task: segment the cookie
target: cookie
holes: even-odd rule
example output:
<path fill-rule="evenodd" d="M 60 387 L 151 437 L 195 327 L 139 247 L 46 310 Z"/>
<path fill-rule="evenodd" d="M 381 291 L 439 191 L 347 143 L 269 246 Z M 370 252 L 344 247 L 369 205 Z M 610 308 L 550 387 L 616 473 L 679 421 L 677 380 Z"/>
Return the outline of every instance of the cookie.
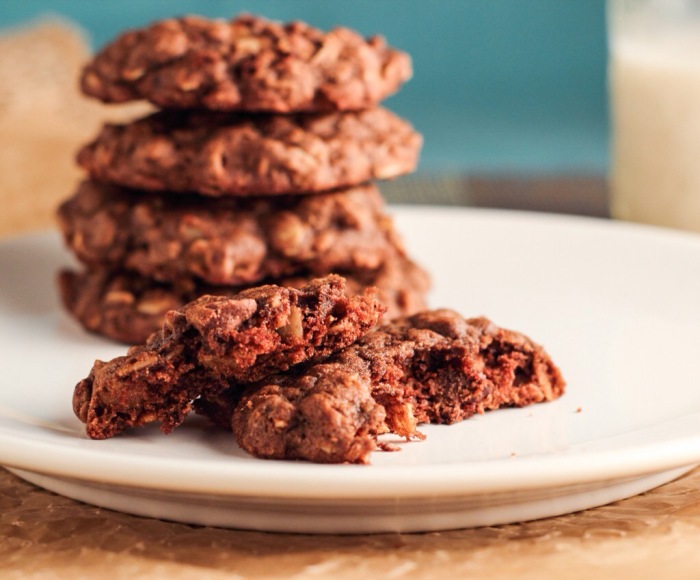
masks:
<path fill-rule="evenodd" d="M 251 454 L 261 458 L 302 459 L 318 462 L 367 462 L 370 451 L 376 447 L 376 436 L 386 430 L 405 437 L 422 437 L 416 427 L 421 423 L 453 424 L 485 411 L 507 406 L 523 406 L 555 399 L 564 393 L 565 382 L 559 370 L 544 349 L 522 334 L 501 328 L 484 318 L 465 319 L 451 310 L 435 310 L 397 319 L 367 333 L 356 342 L 321 363 L 297 367 L 291 372 L 273 376 L 244 390 L 241 385 L 235 385 L 213 397 L 204 397 L 197 405 L 197 410 L 219 424 L 232 429 L 238 444 Z M 347 421 L 335 414 L 338 408 L 349 416 Z M 368 397 L 381 406 L 383 414 L 375 410 Z"/>
<path fill-rule="evenodd" d="M 184 280 L 173 283 L 161 283 L 133 273 L 107 270 L 100 268 L 80 272 L 65 270 L 59 274 L 59 289 L 64 306 L 87 330 L 127 344 L 135 344 L 145 341 L 148 336 L 161 328 L 167 311 L 180 308 L 188 302 L 204 294 L 234 295 L 245 288 L 237 286 L 214 286 L 195 283 L 191 280 Z M 428 273 L 408 259 L 398 254 L 387 259 L 377 270 L 360 273 L 344 273 L 350 295 L 361 294 L 367 287 L 377 287 L 380 299 L 388 308 L 386 317 L 391 318 L 420 311 L 426 307 L 425 298 L 430 285 Z M 312 276 L 307 275 L 277 280 L 278 285 L 300 288 L 308 284 Z"/>
<path fill-rule="evenodd" d="M 377 108 L 363 111 L 302 115 L 265 115 L 259 116 L 177 111 L 162 111 L 128 124 L 106 124 L 95 139 L 79 151 L 77 161 L 95 179 L 134 188 L 176 192 L 194 192 L 210 196 L 302 194 L 353 186 L 370 180 L 392 178 L 413 171 L 416 167 L 422 139 L 408 123 L 385 109 Z"/>
<path fill-rule="evenodd" d="M 368 463 L 371 452 L 377 448 L 376 436 L 386 430 L 384 408 L 373 399 L 371 384 L 365 373 L 354 372 L 345 365 L 336 363 L 320 363 L 306 370 L 299 376 L 295 373 L 277 378 L 272 382 L 251 390 L 234 412 L 233 429 L 236 440 L 243 449 L 259 458 L 274 459 L 301 459 L 318 463 Z"/>
<path fill-rule="evenodd" d="M 387 422 L 391 431 L 407 437 L 414 433 L 413 425 L 419 423 L 452 424 L 478 414 L 505 406 L 525 406 L 555 399 L 564 394 L 565 382 L 558 368 L 542 347 L 521 333 L 499 327 L 484 317 L 466 319 L 454 311 L 442 309 L 424 312 L 395 320 L 366 335 L 331 360 L 350 365 L 365 364 L 372 382 L 374 396 L 387 409 Z"/>
<path fill-rule="evenodd" d="M 301 22 L 282 24 L 246 15 L 227 21 L 188 17 L 160 21 L 144 28 L 128 31 L 102 49 L 84 69 L 81 79 L 81 88 L 85 94 L 112 104 L 143 98 L 162 108 L 188 108 L 280 112 L 368 109 L 399 88 L 411 75 L 411 62 L 407 54 L 388 47 L 381 37 L 364 38 L 347 28 L 336 28 L 326 33 Z"/>
<path fill-rule="evenodd" d="M 67 246 L 86 266 L 132 271 L 159 281 L 176 282 L 188 278 L 214 285 L 249 285 L 264 279 L 287 277 L 303 272 L 310 275 L 323 275 L 335 271 L 364 271 L 377 269 L 390 253 L 402 252 L 401 245 L 378 189 L 373 185 L 360 186 L 346 190 L 310 196 L 211 199 L 203 203 L 201 197 L 152 194 L 89 181 L 82 184 L 75 195 L 60 206 L 58 216 Z"/>
<path fill-rule="evenodd" d="M 345 280 L 338 276 L 328 276 L 298 290 L 271 285 L 252 288 L 233 297 L 204 296 L 175 311 L 168 312 L 163 329 L 151 336 L 145 344 L 133 348 L 125 355 L 106 362 L 96 361 L 88 377 L 76 385 L 73 400 L 74 413 L 86 424 L 87 435 L 96 439 L 108 438 L 127 428 L 160 421 L 162 430 L 167 433 L 179 424 L 191 408 L 192 401 L 199 396 L 215 396 L 232 381 L 239 383 L 253 382 L 306 361 L 320 360 L 352 343 L 376 323 L 385 310 L 372 291 L 350 298 L 345 294 Z"/>

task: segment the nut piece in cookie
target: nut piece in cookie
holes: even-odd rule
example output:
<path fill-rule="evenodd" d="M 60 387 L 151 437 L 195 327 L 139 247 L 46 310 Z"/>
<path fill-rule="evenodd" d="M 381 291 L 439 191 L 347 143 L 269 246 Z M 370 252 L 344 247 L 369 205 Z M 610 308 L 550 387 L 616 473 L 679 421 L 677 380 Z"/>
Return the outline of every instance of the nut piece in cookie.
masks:
<path fill-rule="evenodd" d="M 232 382 L 243 384 L 260 380 L 273 373 L 283 371 L 302 362 L 322 359 L 352 343 L 376 324 L 385 309 L 371 290 L 350 299 L 345 292 L 345 279 L 332 275 L 315 281 L 300 290 L 269 285 L 250 289 L 230 298 L 205 296 L 167 314 L 163 329 L 150 337 L 146 344 L 132 348 L 127 355 L 107 362 L 97 361 L 87 378 L 76 386 L 73 399 L 74 412 L 87 426 L 88 436 L 98 439 L 110 437 L 126 428 L 160 420 L 162 430 L 168 432 L 180 423 L 191 408 L 193 399 L 201 395 L 216 396 Z"/>
<path fill-rule="evenodd" d="M 325 33 L 302 22 L 283 24 L 244 14 L 230 21 L 212 20 L 192 16 L 159 21 L 143 28 L 128 31 L 102 49 L 84 69 L 81 80 L 83 93 L 106 102 L 121 102 L 137 99 L 147 99 L 159 107 L 282 112 L 368 109 L 399 88 L 411 75 L 411 63 L 408 54 L 389 48 L 381 37 L 364 38 L 347 28 L 336 28 Z"/>

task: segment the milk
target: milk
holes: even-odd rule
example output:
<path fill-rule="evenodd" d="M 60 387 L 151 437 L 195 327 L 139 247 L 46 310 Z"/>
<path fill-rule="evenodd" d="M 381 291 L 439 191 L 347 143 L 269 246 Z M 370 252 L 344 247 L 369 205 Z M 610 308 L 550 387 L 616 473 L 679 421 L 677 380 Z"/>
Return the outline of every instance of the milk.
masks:
<path fill-rule="evenodd" d="M 609 77 L 613 131 L 611 179 L 611 213 L 617 218 L 686 229 L 700 232 L 700 22 L 685 22 L 680 31 L 670 27 L 654 30 L 653 25 L 642 30 L 626 31 L 621 29 L 611 35 Z"/>

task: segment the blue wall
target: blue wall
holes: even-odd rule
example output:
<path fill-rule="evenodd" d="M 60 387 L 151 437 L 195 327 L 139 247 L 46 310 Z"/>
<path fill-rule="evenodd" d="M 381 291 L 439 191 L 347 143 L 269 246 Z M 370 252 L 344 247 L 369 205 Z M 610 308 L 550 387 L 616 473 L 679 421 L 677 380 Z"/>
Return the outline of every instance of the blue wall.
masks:
<path fill-rule="evenodd" d="M 4 0 L 0 14 L 0 28 L 26 23 L 45 13 L 63 15 L 80 23 L 90 33 L 94 47 L 99 47 L 125 27 L 138 26 L 164 16 L 189 13 L 226 17 L 244 11 L 282 20 L 301 19 L 323 28 L 341 24 L 355 28 L 366 34 L 381 33 L 394 45 L 410 52 L 414 59 L 415 78 L 396 96 L 386 102 L 389 107 L 411 120 L 425 136 L 421 171 L 605 172 L 608 158 L 608 123 L 606 109 L 604 0 L 258 0 L 242 1 L 220 0 Z"/>

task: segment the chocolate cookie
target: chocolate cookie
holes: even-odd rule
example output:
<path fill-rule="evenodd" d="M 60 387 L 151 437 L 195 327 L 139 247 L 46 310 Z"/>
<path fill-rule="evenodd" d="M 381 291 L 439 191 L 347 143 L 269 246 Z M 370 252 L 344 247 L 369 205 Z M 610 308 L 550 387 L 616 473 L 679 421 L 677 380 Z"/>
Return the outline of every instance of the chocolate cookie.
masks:
<path fill-rule="evenodd" d="M 384 201 L 375 185 L 366 185 L 332 193 L 303 196 L 210 199 L 203 203 L 201 197 L 152 194 L 89 181 L 83 183 L 76 194 L 60 206 L 58 215 L 66 244 L 86 266 L 133 271 L 157 280 L 175 282 L 189 278 L 215 285 L 234 285 L 251 284 L 267 278 L 287 277 L 302 272 L 315 276 L 335 271 L 357 271 L 376 270 L 390 253 L 401 252 L 401 243 L 393 229 L 392 219 L 384 212 Z"/>
<path fill-rule="evenodd" d="M 465 319 L 454 311 L 444 309 L 424 312 L 395 320 L 368 334 L 331 359 L 344 364 L 365 364 L 372 382 L 375 398 L 387 408 L 387 422 L 391 431 L 408 437 L 414 432 L 413 423 L 451 424 L 484 412 L 506 406 L 523 406 L 555 399 L 564 393 L 565 383 L 559 370 L 542 347 L 521 333 L 501 328 L 484 317 Z"/>
<path fill-rule="evenodd" d="M 319 364 L 305 365 L 285 374 L 275 375 L 244 389 L 238 384 L 214 397 L 204 397 L 197 405 L 197 411 L 232 429 L 239 445 L 253 455 L 264 458 L 297 459 L 325 462 L 366 462 L 378 433 L 388 430 L 406 437 L 421 437 L 416 428 L 419 423 L 455 423 L 475 414 L 505 406 L 522 406 L 555 399 L 564 393 L 565 383 L 560 372 L 543 348 L 520 333 L 500 328 L 484 318 L 465 319 L 451 310 L 436 310 L 398 319 L 368 333 L 353 344 Z M 371 398 L 383 408 L 384 425 L 378 423 L 380 415 L 367 399 Z M 335 414 L 339 408 L 351 418 L 344 422 Z"/>
<path fill-rule="evenodd" d="M 112 436 L 127 428 L 159 420 L 163 432 L 169 432 L 181 422 L 190 409 L 194 399 L 201 395 L 217 396 L 231 381 L 243 383 L 255 381 L 303 362 L 322 359 L 352 343 L 376 323 L 385 310 L 371 291 L 350 299 L 345 295 L 345 280 L 337 275 L 314 281 L 300 290 L 269 285 L 250 289 L 231 298 L 204 296 L 188 304 L 180 310 L 168 312 L 163 330 L 152 335 L 144 345 L 133 347 L 127 355 L 105 362 L 97 361 L 89 375 L 76 386 L 73 399 L 74 413 L 87 425 L 86 430 L 90 438 L 103 439 Z"/>
<path fill-rule="evenodd" d="M 116 103 L 137 99 L 146 99 L 162 108 L 202 108 L 218 110 L 272 111 L 277 112 L 347 110 L 369 108 L 393 92 L 411 76 L 411 63 L 407 54 L 388 48 L 381 37 L 365 39 L 347 28 L 336 28 L 326 33 L 301 22 L 282 24 L 251 16 L 240 16 L 228 22 L 189 16 L 157 22 L 147 27 L 126 32 L 100 51 L 82 72 L 81 86 L 84 93 L 106 102 Z"/>
<path fill-rule="evenodd" d="M 106 124 L 95 139 L 78 153 L 78 163 L 96 179 L 135 188 L 179 192 L 195 192 L 210 196 L 302 194 L 357 185 L 373 179 L 392 178 L 412 171 L 416 166 L 422 139 L 409 124 L 385 109 L 379 108 L 364 111 L 307 115 L 282 115 L 262 116 L 176 111 L 161 111 L 126 125 Z"/>
<path fill-rule="evenodd" d="M 233 427 L 236 440 L 243 449 L 259 458 L 300 459 L 320 463 L 368 463 L 370 452 L 377 448 L 377 435 L 386 431 L 384 408 L 372 396 L 372 387 L 365 373 L 350 371 L 347 366 L 336 363 L 319 363 L 299 374 L 295 373 L 278 377 L 274 381 L 253 389 L 246 395 L 234 414 Z M 231 414 L 227 421 L 231 429 Z"/>
<path fill-rule="evenodd" d="M 59 289 L 65 307 L 87 330 L 127 344 L 135 344 L 145 341 L 148 336 L 161 328 L 167 311 L 180 308 L 188 302 L 204 294 L 231 296 L 245 289 L 239 286 L 215 286 L 196 283 L 192 280 L 183 280 L 172 283 L 162 283 L 131 273 L 101 269 L 78 272 L 66 270 L 59 275 Z M 386 317 L 390 318 L 416 312 L 425 308 L 425 296 L 429 287 L 429 276 L 420 267 L 401 255 L 396 255 L 387 259 L 377 270 L 358 273 L 346 273 L 348 294 L 353 295 L 361 294 L 368 287 L 377 287 L 380 299 L 388 308 Z M 277 280 L 278 285 L 300 288 L 308 284 L 313 275 Z"/>

